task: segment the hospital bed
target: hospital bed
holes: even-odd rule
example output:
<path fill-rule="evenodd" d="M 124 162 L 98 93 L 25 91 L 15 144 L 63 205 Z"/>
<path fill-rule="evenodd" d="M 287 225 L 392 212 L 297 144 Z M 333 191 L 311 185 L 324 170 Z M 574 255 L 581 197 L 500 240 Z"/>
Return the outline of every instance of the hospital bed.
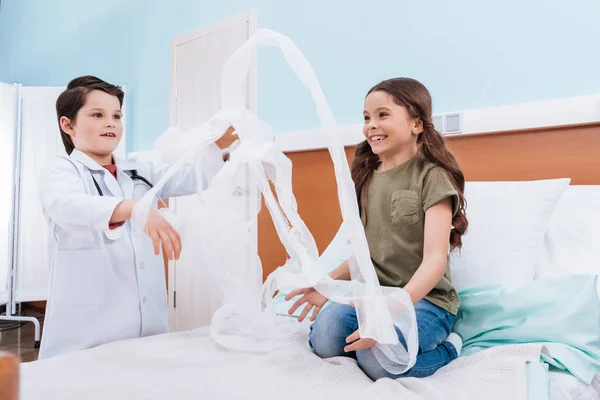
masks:
<path fill-rule="evenodd" d="M 456 360 L 429 379 L 411 379 L 370 381 L 350 358 L 320 359 L 309 350 L 307 343 L 308 323 L 302 323 L 296 332 L 283 337 L 273 351 L 268 353 L 232 352 L 217 346 L 210 337 L 209 327 L 146 338 L 116 342 L 81 352 L 21 366 L 21 398 L 26 400 L 159 399 L 320 399 L 343 398 L 368 399 L 428 399 L 445 398 L 496 399 L 507 398 L 600 400 L 600 376 L 596 376 L 589 385 L 564 372 L 550 371 L 546 391 L 528 387 L 534 376 L 522 379 L 526 366 L 515 357 L 516 352 L 526 352 L 528 347 L 502 346 Z M 600 190 L 600 123 L 449 137 L 449 144 L 459 159 L 469 182 L 503 181 L 523 184 L 509 188 L 519 201 L 507 199 L 487 208 L 471 203 L 467 210 L 474 236 L 486 223 L 486 217 L 497 215 L 500 208 L 505 217 L 492 219 L 495 225 L 487 234 L 500 232 L 518 216 L 523 224 L 516 230 L 543 229 L 540 253 L 546 254 L 509 277 L 493 270 L 464 271 L 453 269 L 460 277 L 460 284 L 468 286 L 471 279 L 498 280 L 508 284 L 580 273 L 599 274 L 600 263 L 585 266 L 580 262 L 588 257 L 600 241 Z M 336 191 L 330 158 L 325 150 L 288 153 L 295 167 L 294 188 L 301 215 L 313 234 L 321 252 L 333 237 L 341 220 L 335 196 L 324 197 L 319 194 Z M 286 256 L 267 213 L 259 213 L 259 250 L 265 275 L 284 262 Z M 541 211 L 549 198 L 540 198 L 543 191 L 550 197 L 553 192 L 545 186 L 533 187 L 526 181 L 549 180 L 541 185 L 553 185 L 552 180 L 569 177 L 571 186 L 555 199 L 552 211 L 544 215 Z M 493 183 L 488 186 L 471 185 L 467 189 L 467 199 L 484 199 L 499 190 Z M 488 370 L 480 370 L 481 354 L 491 355 L 497 364 Z M 456 264 L 469 267 L 478 263 L 468 258 Z M 566 240 L 572 240 L 566 251 L 557 249 Z M 534 208 L 525 212 L 518 209 L 520 203 Z M 577 257 L 578 266 L 568 262 L 570 257 Z M 500 250 L 511 251 L 510 247 L 500 245 Z M 496 391 L 485 391 L 485 387 L 495 387 Z M 477 243 L 486 243 L 476 236 Z"/>

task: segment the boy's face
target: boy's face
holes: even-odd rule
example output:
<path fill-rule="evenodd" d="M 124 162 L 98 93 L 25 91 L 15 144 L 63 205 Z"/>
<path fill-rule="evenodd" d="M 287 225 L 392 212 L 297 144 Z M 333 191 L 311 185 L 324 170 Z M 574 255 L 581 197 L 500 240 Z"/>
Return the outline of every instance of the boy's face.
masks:
<path fill-rule="evenodd" d="M 94 90 L 87 94 L 85 105 L 78 112 L 75 121 L 70 122 L 70 130 L 64 130 L 71 135 L 75 148 L 87 154 L 103 157 L 110 155 L 117 147 L 121 139 L 123 131 L 122 119 L 122 115 L 118 98 L 99 90 Z"/>

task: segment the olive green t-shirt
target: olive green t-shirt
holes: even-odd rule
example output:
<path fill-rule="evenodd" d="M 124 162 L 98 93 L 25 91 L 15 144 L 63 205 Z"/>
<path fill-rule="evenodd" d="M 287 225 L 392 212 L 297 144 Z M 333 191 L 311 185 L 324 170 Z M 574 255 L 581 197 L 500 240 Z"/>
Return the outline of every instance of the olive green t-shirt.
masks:
<path fill-rule="evenodd" d="M 458 194 L 445 171 L 440 167 L 426 161 L 417 155 L 405 163 L 385 172 L 374 172 L 367 190 L 366 213 L 363 208 L 362 217 L 371 255 L 381 286 L 404 287 L 412 277 L 420 265 L 423 259 L 425 210 L 448 197 L 453 197 L 454 214 L 458 206 Z M 459 307 L 459 298 L 450 278 L 449 256 L 445 275 L 424 299 L 456 315 Z"/>

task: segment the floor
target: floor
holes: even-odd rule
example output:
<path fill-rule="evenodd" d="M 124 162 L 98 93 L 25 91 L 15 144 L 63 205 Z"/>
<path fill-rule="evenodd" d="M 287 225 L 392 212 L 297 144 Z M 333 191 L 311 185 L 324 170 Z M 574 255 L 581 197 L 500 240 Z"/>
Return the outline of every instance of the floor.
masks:
<path fill-rule="evenodd" d="M 0 351 L 10 352 L 20 357 L 21 362 L 37 361 L 39 349 L 35 348 L 34 330 L 34 326 L 31 322 L 22 323 L 11 321 L 0 321 Z M 43 331 L 43 311 L 35 309 L 26 309 L 21 311 L 21 315 L 36 317 L 39 321 Z M 4 314 L 3 309 L 1 314 Z"/>

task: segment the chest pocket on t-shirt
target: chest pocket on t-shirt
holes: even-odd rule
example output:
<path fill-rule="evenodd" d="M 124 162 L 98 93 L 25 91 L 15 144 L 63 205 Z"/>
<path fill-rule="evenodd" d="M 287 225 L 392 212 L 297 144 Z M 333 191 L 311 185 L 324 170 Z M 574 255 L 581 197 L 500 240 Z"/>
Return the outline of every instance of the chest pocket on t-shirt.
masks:
<path fill-rule="evenodd" d="M 417 191 L 407 190 L 399 190 L 392 193 L 391 202 L 391 216 L 393 225 L 399 225 L 404 226 L 409 225 L 413 225 L 419 222 L 419 211 L 418 202 L 419 200 Z"/>

